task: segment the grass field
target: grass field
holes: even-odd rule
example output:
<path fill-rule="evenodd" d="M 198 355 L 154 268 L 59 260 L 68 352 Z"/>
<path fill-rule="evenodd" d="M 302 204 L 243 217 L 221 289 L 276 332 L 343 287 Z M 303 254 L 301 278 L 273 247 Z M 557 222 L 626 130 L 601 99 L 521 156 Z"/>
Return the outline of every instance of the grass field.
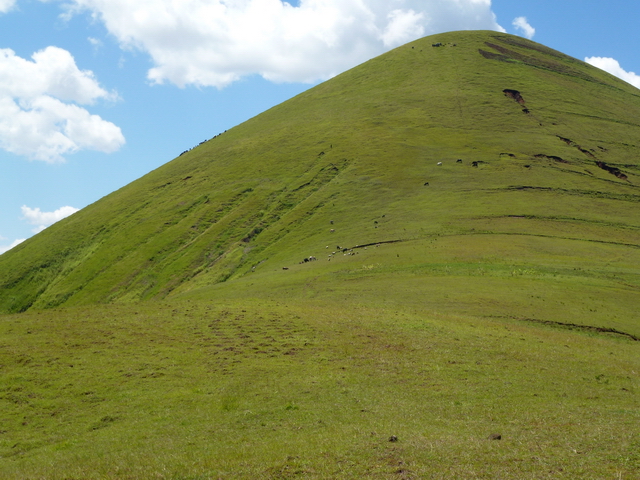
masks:
<path fill-rule="evenodd" d="M 185 300 L 177 303 L 79 308 L 6 316 L 1 324 L 3 380 L 1 394 L 0 475 L 4 478 L 358 478 L 634 478 L 640 470 L 639 394 L 640 386 L 638 343 L 628 338 L 511 321 L 424 312 L 414 307 L 364 305 L 353 302 L 247 302 L 224 304 Z M 487 439 L 491 434 L 501 434 L 501 440 Z"/>
<path fill-rule="evenodd" d="M 408 44 L 340 75 L 220 135 L 36 235 L 0 257 L 0 479 L 418 478 L 555 479 L 636 479 L 640 471 L 640 91 L 602 71 L 528 40 L 494 32 L 451 32 Z"/>

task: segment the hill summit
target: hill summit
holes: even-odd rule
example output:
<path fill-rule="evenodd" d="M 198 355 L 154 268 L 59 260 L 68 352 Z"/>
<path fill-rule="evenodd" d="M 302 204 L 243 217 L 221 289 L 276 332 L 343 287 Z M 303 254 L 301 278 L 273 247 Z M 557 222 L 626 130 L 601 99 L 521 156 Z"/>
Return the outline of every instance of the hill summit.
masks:
<path fill-rule="evenodd" d="M 283 299 L 290 295 L 326 297 L 377 292 L 386 298 L 469 314 L 510 316 L 579 324 L 603 324 L 639 334 L 640 327 L 629 327 L 629 313 L 640 288 L 640 221 L 640 91 L 619 79 L 557 51 L 519 37 L 488 31 L 464 31 L 429 36 L 390 51 L 307 91 L 186 152 L 174 160 L 36 235 L 0 257 L 0 311 L 11 312 L 81 304 L 135 301 L 183 294 L 222 298 L 226 296 L 261 296 Z"/>

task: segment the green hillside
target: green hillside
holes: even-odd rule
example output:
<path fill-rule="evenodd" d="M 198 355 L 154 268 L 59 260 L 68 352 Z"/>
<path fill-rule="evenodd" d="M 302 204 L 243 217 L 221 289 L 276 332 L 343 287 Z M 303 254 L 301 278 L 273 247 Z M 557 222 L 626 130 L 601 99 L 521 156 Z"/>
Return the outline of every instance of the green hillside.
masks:
<path fill-rule="evenodd" d="M 407 44 L 342 74 L 194 148 L 165 165 L 47 229 L 0 257 L 0 478 L 635 478 L 640 472 L 640 122 L 640 91 L 607 73 L 537 43 L 506 34 L 486 31 L 435 35 Z M 493 432 L 503 435 L 500 441 L 486 440 Z"/>
<path fill-rule="evenodd" d="M 404 250 L 398 260 L 386 260 L 377 272 L 442 279 L 446 264 L 460 275 L 486 283 L 476 272 L 499 283 L 516 271 L 533 280 L 546 277 L 561 288 L 567 277 L 584 284 L 579 290 L 610 288 L 613 296 L 637 295 L 640 223 L 638 212 L 640 173 L 640 92 L 622 81 L 574 59 L 521 38 L 490 32 L 455 32 L 416 41 L 370 61 L 296 97 L 207 142 L 126 187 L 106 197 L 0 257 L 1 308 L 13 312 L 53 306 L 148 299 L 254 275 L 264 282 L 282 282 L 281 267 L 296 267 L 304 257 L 317 256 L 323 265 L 303 266 L 311 278 L 330 276 L 362 264 L 362 255 L 357 261 L 327 264 L 327 251 L 396 239 L 404 242 L 382 250 Z M 519 102 L 504 93 L 505 89 L 519 91 Z M 431 47 L 436 39 L 444 46 Z"/>

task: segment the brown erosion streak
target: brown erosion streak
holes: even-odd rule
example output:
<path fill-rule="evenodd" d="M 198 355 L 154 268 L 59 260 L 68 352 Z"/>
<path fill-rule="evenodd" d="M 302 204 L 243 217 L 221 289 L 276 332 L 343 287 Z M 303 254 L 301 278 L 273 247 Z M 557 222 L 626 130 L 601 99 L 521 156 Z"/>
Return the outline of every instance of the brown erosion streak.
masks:
<path fill-rule="evenodd" d="M 620 331 L 616 329 L 603 327 L 599 327 L 587 325 L 582 325 L 571 323 L 566 323 L 555 321 L 521 317 L 515 317 L 511 316 L 506 318 L 523 321 L 548 325 L 552 325 L 557 326 L 587 331 L 594 331 L 600 333 L 610 333 L 628 337 L 634 341 L 640 341 L 640 337 L 634 335 L 629 333 Z"/>

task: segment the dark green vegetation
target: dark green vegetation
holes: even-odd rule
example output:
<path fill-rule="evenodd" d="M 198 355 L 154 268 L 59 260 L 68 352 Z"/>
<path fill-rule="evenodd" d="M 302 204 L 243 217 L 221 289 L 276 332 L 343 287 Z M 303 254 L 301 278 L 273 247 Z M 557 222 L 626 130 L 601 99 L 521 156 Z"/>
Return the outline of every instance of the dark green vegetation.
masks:
<path fill-rule="evenodd" d="M 0 257 L 0 435 L 0 476 L 4 478 L 359 478 L 634 478 L 640 474 L 640 91 L 593 67 L 525 39 L 492 32 L 455 32 L 419 40 L 363 64 L 232 129 L 53 226 Z"/>

